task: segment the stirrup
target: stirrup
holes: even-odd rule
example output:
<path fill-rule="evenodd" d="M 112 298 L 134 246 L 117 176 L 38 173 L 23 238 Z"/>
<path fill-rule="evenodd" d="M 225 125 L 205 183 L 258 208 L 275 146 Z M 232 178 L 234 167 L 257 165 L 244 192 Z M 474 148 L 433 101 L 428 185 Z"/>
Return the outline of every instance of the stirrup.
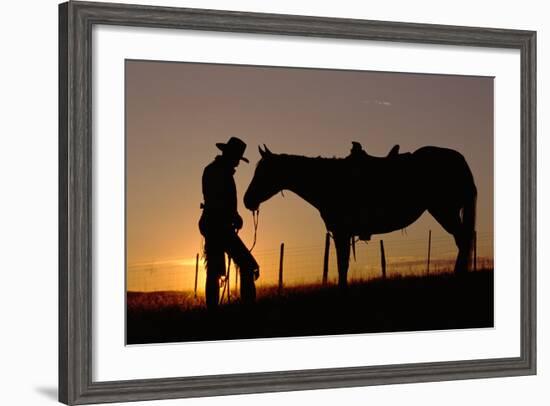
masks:
<path fill-rule="evenodd" d="M 372 234 L 370 233 L 360 233 L 358 236 L 361 241 L 369 241 L 371 240 Z"/>

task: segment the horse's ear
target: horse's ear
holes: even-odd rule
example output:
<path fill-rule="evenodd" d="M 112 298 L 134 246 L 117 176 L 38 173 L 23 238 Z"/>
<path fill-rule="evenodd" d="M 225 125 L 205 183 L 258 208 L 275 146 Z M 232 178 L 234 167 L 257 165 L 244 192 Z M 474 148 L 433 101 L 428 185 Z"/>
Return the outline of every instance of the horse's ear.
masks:
<path fill-rule="evenodd" d="M 264 149 L 262 151 L 262 147 L 260 145 L 258 148 L 260 154 L 262 158 L 266 158 L 272 155 L 274 155 L 273 154 L 264 143 L 263 145 Z"/>

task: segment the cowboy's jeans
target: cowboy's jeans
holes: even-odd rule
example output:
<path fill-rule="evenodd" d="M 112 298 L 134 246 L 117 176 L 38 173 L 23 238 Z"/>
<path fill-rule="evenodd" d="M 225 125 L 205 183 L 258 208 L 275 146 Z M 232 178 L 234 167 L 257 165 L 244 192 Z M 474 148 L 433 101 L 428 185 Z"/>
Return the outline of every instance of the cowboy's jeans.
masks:
<path fill-rule="evenodd" d="M 205 233 L 205 252 L 207 275 L 206 291 L 207 307 L 212 308 L 217 306 L 219 298 L 219 278 L 226 274 L 226 269 L 225 254 L 228 254 L 239 268 L 241 280 L 241 299 L 243 303 L 249 303 L 254 302 L 256 295 L 256 291 L 254 283 L 254 275 L 255 271 L 259 270 L 259 266 L 255 259 L 235 231 L 224 231 L 218 230 L 215 233 L 213 230 Z"/>

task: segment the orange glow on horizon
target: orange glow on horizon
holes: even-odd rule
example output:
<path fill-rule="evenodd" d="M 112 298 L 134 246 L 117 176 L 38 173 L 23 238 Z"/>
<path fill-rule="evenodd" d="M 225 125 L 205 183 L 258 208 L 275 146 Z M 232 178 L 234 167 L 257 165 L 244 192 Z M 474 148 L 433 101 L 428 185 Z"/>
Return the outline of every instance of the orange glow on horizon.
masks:
<path fill-rule="evenodd" d="M 187 257 L 137 262 L 129 265 L 127 275 L 127 291 L 193 291 L 195 282 L 196 257 Z M 321 283 L 323 250 L 321 246 L 286 248 L 283 265 L 284 285 L 291 286 Z M 412 241 L 408 244 L 404 241 L 396 241 L 386 235 L 385 242 L 386 256 L 388 276 L 402 276 L 424 274 L 426 270 L 426 256 L 390 254 L 404 244 L 409 247 L 409 251 L 422 242 Z M 378 238 L 366 244 L 360 242 L 356 246 L 356 261 L 351 255 L 348 276 L 349 281 L 373 279 L 380 276 L 380 254 L 378 250 Z M 453 269 L 456 249 L 450 237 L 442 235 L 433 237 L 430 267 L 432 273 L 448 272 Z M 258 287 L 276 285 L 278 280 L 279 254 L 278 248 L 270 251 L 266 250 L 254 253 L 260 265 L 261 274 L 257 282 Z M 478 242 L 478 268 L 492 268 L 492 236 L 485 235 Z M 199 253 L 197 291 L 203 294 L 206 273 L 204 260 Z M 332 245 L 329 255 L 329 280 L 335 283 L 337 278 L 337 266 L 334 248 Z M 235 267 L 233 263 L 230 270 L 230 279 L 233 290 L 235 285 Z"/>

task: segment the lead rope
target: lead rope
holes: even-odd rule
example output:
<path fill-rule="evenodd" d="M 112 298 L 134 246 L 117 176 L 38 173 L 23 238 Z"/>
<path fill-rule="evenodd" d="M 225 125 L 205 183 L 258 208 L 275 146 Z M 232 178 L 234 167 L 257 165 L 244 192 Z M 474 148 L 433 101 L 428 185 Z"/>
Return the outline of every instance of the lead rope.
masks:
<path fill-rule="evenodd" d="M 226 288 L 230 290 L 230 277 L 229 279 L 232 258 L 228 255 L 228 264 L 226 273 L 223 277 L 222 285 L 223 287 L 222 293 L 219 298 L 219 304 L 223 303 L 226 291 Z M 229 295 L 227 295 L 227 303 L 229 303 Z M 236 267 L 235 270 L 236 272 Z"/>
<path fill-rule="evenodd" d="M 252 212 L 253 216 L 254 234 L 253 239 L 253 243 L 250 249 L 249 248 L 249 252 L 252 252 L 256 244 L 257 238 L 257 232 L 259 220 L 259 209 L 257 210 L 253 210 Z"/>

